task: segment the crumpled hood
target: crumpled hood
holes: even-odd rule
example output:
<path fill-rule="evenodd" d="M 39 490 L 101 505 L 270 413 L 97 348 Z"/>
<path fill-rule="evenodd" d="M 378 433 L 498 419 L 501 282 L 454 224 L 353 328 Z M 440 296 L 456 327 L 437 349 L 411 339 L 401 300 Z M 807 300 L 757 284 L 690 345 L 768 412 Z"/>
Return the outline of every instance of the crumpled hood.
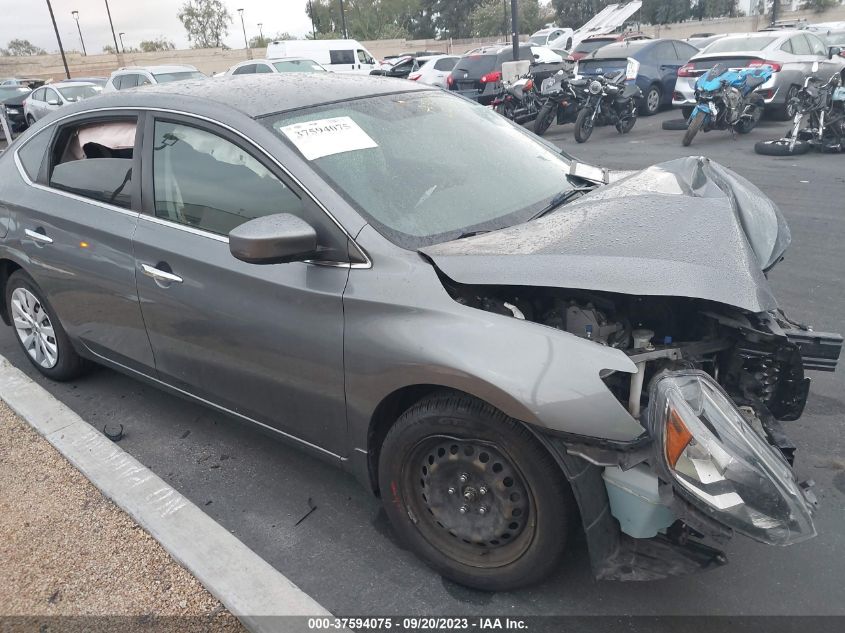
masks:
<path fill-rule="evenodd" d="M 711 300 L 753 312 L 764 312 L 778 307 L 764 272 L 778 262 L 791 240 L 788 226 L 775 204 L 747 180 L 704 157 L 688 157 L 658 164 L 601 187 L 540 219 L 493 232 L 419 249 L 450 278 L 463 284 L 540 286 L 596 290 L 637 295 L 681 296 Z"/>

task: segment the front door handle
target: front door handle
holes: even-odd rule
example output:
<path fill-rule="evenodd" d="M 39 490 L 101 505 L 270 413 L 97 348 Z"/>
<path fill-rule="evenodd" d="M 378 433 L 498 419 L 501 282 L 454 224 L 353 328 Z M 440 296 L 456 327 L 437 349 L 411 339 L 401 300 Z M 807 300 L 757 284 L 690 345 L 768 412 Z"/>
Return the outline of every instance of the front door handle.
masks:
<path fill-rule="evenodd" d="M 145 264 L 141 264 L 141 268 L 144 274 L 158 282 L 167 284 L 172 283 L 182 283 L 183 279 L 177 275 L 159 268 Z"/>
<path fill-rule="evenodd" d="M 43 244 L 49 244 L 53 243 L 53 239 L 47 236 L 43 231 L 43 229 L 37 230 L 25 229 L 24 234 L 30 238 L 34 241 Z"/>

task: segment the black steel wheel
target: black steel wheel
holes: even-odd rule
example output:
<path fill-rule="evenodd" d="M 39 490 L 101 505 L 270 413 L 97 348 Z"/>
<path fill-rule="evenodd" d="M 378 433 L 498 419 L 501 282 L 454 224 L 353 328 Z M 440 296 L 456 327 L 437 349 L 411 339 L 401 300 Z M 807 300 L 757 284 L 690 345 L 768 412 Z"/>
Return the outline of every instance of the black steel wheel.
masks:
<path fill-rule="evenodd" d="M 541 137 L 548 129 L 554 120 L 557 112 L 558 105 L 556 101 L 549 99 L 541 108 L 534 122 L 534 133 Z"/>
<path fill-rule="evenodd" d="M 574 134 L 575 140 L 579 143 L 584 143 L 589 139 L 593 131 L 594 126 L 593 117 L 593 109 L 585 108 L 580 110 L 577 116 L 574 127 Z"/>
<path fill-rule="evenodd" d="M 483 590 L 510 590 L 539 581 L 555 568 L 564 550 L 569 526 L 576 515 L 571 491 L 560 469 L 545 449 L 520 423 L 472 397 L 445 392 L 427 398 L 404 413 L 388 433 L 379 456 L 379 482 L 385 509 L 402 542 L 439 572 L 457 583 Z"/>

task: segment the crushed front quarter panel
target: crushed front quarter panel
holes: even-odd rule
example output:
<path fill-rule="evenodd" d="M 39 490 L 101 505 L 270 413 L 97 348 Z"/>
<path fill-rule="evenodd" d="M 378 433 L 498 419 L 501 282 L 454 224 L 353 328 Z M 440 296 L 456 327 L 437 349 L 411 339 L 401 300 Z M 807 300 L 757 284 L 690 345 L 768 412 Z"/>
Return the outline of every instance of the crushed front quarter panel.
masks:
<path fill-rule="evenodd" d="M 616 292 L 634 295 L 676 296 L 706 299 L 757 313 L 777 309 L 777 304 L 764 272 L 780 259 L 790 240 L 789 230 L 777 207 L 749 182 L 707 159 L 690 157 L 658 164 L 598 189 L 540 219 L 473 237 L 421 248 L 448 277 L 460 283 L 555 287 Z"/>

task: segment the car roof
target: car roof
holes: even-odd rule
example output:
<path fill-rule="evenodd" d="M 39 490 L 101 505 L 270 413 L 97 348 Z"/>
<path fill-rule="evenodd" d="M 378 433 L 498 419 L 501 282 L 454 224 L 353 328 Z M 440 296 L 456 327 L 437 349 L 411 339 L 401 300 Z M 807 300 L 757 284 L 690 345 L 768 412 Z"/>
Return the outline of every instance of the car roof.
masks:
<path fill-rule="evenodd" d="M 128 91 L 105 93 L 97 97 L 95 106 L 99 108 L 122 107 L 140 107 L 189 109 L 192 99 L 208 106 L 227 106 L 255 119 L 274 113 L 352 99 L 407 92 L 435 91 L 439 89 L 408 82 L 385 81 L 382 77 L 336 73 L 303 74 L 297 73 L 274 73 L 268 74 L 228 75 L 217 78 L 213 81 L 201 80 L 190 80 L 149 85 Z M 77 110 L 85 110 L 84 106 Z"/>
<path fill-rule="evenodd" d="M 56 88 L 61 87 L 68 87 L 91 86 L 95 86 L 94 83 L 81 80 L 73 80 L 69 81 L 63 81 L 52 83 L 44 87 L 52 87 Z"/>
<path fill-rule="evenodd" d="M 146 71 L 154 74 L 156 73 L 179 72 L 193 72 L 198 70 L 194 66 L 188 65 L 153 65 L 151 66 L 131 66 L 118 69 L 114 74 L 125 73 L 129 73 L 141 71 Z"/>

